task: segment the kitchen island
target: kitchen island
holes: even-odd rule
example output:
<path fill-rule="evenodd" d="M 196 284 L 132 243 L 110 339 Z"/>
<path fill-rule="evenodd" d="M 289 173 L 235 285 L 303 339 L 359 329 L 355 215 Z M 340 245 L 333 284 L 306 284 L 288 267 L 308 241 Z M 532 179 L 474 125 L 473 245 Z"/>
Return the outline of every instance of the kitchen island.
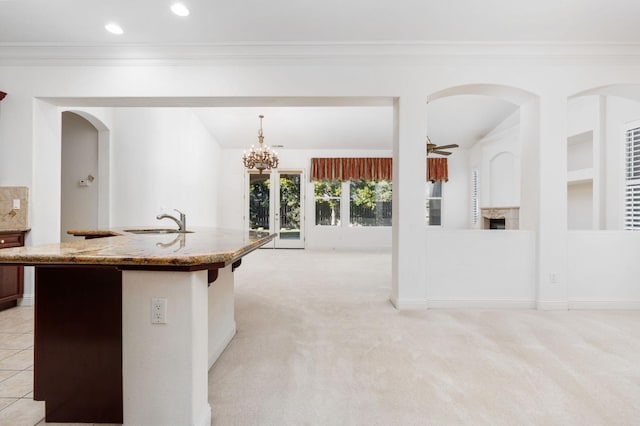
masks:
<path fill-rule="evenodd" d="M 273 234 L 199 228 L 183 233 L 166 230 L 121 228 L 105 230 L 71 231 L 88 239 L 57 244 L 8 249 L 0 251 L 0 264 L 35 266 L 34 399 L 45 401 L 46 422 L 123 423 L 127 425 L 211 425 L 211 409 L 209 405 L 207 372 L 235 334 L 233 272 L 244 256 L 273 239 Z"/>

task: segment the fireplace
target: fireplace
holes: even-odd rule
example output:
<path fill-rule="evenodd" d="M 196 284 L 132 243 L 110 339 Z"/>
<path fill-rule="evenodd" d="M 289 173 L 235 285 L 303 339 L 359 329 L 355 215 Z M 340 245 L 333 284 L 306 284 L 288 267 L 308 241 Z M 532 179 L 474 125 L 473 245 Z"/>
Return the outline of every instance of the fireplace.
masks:
<path fill-rule="evenodd" d="M 490 220 L 489 218 L 489 229 L 505 229 L 506 224 L 506 220 L 505 218 L 501 218 L 495 219 L 491 218 Z"/>
<path fill-rule="evenodd" d="M 481 208 L 481 215 L 483 219 L 483 229 L 510 230 L 519 229 L 519 207 L 496 207 L 492 208 Z"/>

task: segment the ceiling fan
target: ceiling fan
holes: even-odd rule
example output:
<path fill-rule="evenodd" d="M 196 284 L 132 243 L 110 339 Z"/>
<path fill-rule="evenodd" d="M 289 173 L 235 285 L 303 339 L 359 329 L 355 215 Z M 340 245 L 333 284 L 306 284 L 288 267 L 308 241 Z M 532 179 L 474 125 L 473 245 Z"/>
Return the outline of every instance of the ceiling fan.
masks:
<path fill-rule="evenodd" d="M 432 153 L 435 154 L 447 156 L 451 154 L 451 152 L 445 151 L 444 150 L 450 149 L 457 148 L 460 146 L 456 144 L 453 144 L 438 146 L 436 144 L 432 143 L 429 137 L 427 135 L 427 156 Z"/>

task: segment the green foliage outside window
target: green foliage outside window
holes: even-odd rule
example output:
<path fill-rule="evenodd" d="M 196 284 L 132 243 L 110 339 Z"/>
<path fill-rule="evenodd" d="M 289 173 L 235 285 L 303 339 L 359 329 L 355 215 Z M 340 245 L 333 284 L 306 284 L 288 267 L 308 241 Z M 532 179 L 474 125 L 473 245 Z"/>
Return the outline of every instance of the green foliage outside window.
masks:
<path fill-rule="evenodd" d="M 300 229 L 300 175 L 286 175 L 280 178 L 280 191 L 281 227 L 288 229 Z"/>
<path fill-rule="evenodd" d="M 340 224 L 340 203 L 342 192 L 342 183 L 339 181 L 316 181 L 314 185 L 314 194 L 316 202 L 316 225 L 332 226 L 336 226 Z"/>
<path fill-rule="evenodd" d="M 350 182 L 350 224 L 354 226 L 391 226 L 392 194 L 392 184 L 388 181 L 370 181 L 360 180 Z"/>

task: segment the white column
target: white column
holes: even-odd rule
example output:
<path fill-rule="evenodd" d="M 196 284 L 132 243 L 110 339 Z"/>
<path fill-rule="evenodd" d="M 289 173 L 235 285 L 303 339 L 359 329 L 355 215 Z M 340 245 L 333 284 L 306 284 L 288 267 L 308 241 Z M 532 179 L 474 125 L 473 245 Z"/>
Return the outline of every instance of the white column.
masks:
<path fill-rule="evenodd" d="M 566 146 L 567 130 L 567 97 L 550 90 L 550 92 L 540 97 L 539 185 L 538 252 L 538 276 L 537 303 L 538 309 L 568 309 L 567 266 L 568 257 L 567 249 L 567 150 Z"/>
<path fill-rule="evenodd" d="M 520 137 L 522 146 L 521 151 L 520 207 L 519 214 L 519 228 L 522 230 L 533 231 L 537 231 L 539 227 L 538 221 L 539 217 L 540 167 L 540 131 L 539 100 L 536 98 L 520 106 Z"/>
<path fill-rule="evenodd" d="M 146 426 L 185 425 L 209 426 L 211 422 L 211 409 L 208 402 L 208 304 L 207 271 L 185 272 L 123 271 L 123 415 L 124 425 Z M 151 301 L 153 297 L 167 298 L 167 324 L 151 324 Z"/>
<path fill-rule="evenodd" d="M 426 97 L 410 95 L 401 97 L 395 102 L 394 109 L 393 179 L 393 223 L 392 240 L 393 244 L 392 265 L 392 290 L 390 299 L 397 309 L 427 309 L 426 272 L 425 219 L 426 127 Z"/>

